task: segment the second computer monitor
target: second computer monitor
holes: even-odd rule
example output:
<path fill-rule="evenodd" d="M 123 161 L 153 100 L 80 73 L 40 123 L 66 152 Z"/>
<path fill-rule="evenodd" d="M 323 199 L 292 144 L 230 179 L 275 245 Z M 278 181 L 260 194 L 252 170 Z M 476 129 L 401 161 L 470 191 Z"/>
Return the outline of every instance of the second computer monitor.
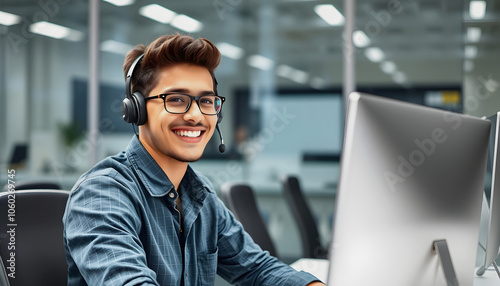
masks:
<path fill-rule="evenodd" d="M 327 285 L 423 285 L 472 285 L 478 236 L 490 122 L 482 119 L 395 100 L 358 93 L 351 93 L 349 101 L 343 151 L 332 238 L 329 254 L 330 266 Z M 445 252 L 436 252 L 435 245 Z"/>
<path fill-rule="evenodd" d="M 500 181 L 500 153 L 498 152 L 500 131 L 500 112 L 488 118 L 491 122 L 490 140 L 488 154 L 487 182 L 485 184 L 485 188 L 490 198 L 489 209 L 489 215 L 487 237 L 485 251 L 485 258 L 483 263 L 476 273 L 479 275 L 483 275 L 487 268 L 493 265 L 496 267 L 495 261 L 499 255 L 500 251 Z"/>

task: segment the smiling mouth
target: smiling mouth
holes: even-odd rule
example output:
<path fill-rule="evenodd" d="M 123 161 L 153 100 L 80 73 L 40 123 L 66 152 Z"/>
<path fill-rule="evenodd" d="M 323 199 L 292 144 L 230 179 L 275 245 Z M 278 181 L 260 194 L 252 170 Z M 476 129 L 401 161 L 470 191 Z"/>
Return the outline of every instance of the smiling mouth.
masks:
<path fill-rule="evenodd" d="M 180 136 L 185 137 L 195 138 L 200 136 L 202 132 L 203 131 L 197 130 L 199 131 L 190 131 L 178 130 L 180 131 L 175 131 L 175 135 L 176 134 Z"/>

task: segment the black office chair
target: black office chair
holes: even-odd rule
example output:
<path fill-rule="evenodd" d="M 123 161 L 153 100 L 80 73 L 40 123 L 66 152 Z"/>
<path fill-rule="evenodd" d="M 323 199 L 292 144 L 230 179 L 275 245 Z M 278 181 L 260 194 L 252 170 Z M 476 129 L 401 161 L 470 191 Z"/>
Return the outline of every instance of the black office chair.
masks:
<path fill-rule="evenodd" d="M 15 278 L 9 277 L 10 286 L 25 286 L 29 285 L 46 286 L 67 286 L 67 267 L 63 242 L 63 226 L 62 219 L 69 192 L 61 190 L 25 190 L 12 193 L 0 193 L 0 256 L 8 275 L 15 270 Z M 15 264 L 12 264 L 8 259 L 15 253 Z"/>
<path fill-rule="evenodd" d="M 315 219 L 305 199 L 301 190 L 298 178 L 294 176 L 287 176 L 282 179 L 285 197 L 288 202 L 300 232 L 303 250 L 303 254 L 304 258 L 316 258 L 327 259 L 327 249 L 322 246 Z"/>
<path fill-rule="evenodd" d="M 55 182 L 47 181 L 32 180 L 29 180 L 25 181 L 16 181 L 15 188 L 16 191 L 23 190 L 30 190 L 45 189 L 58 190 L 62 189 L 60 184 L 59 184 Z M 8 185 L 7 183 L 3 188 L 4 192 L 9 190 Z"/>
<path fill-rule="evenodd" d="M 8 286 L 10 285 L 8 279 L 7 272 L 6 274 L 5 268 L 3 264 L 3 261 L 0 256 L 0 285 L 4 286 Z"/>
<path fill-rule="evenodd" d="M 227 183 L 221 186 L 221 189 L 224 199 L 228 205 L 228 207 L 242 224 L 245 230 L 262 249 L 268 251 L 271 255 L 276 257 L 277 253 L 275 247 L 260 213 L 257 206 L 253 190 L 249 185 L 238 183 Z"/>

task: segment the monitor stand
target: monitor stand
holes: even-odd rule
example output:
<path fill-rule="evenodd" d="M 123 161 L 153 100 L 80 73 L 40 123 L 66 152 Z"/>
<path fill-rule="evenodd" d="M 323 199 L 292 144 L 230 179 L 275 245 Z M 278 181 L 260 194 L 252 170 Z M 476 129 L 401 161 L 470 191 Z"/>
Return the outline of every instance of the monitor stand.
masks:
<path fill-rule="evenodd" d="M 448 286 L 458 286 L 458 282 L 451 258 L 447 242 L 444 238 L 440 240 L 435 240 L 433 243 L 433 251 L 435 251 L 440 259 L 444 272 L 447 283 Z"/>
<path fill-rule="evenodd" d="M 496 262 L 493 262 L 493 265 L 496 272 L 499 278 L 500 278 L 500 268 L 499 270 L 498 266 Z"/>

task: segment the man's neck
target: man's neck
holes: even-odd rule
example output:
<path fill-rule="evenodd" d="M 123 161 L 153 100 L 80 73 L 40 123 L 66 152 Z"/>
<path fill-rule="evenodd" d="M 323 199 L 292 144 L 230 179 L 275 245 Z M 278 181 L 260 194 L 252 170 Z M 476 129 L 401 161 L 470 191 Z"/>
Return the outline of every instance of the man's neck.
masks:
<path fill-rule="evenodd" d="M 180 183 L 186 172 L 188 164 L 187 162 L 182 162 L 177 160 L 154 151 L 146 144 L 140 140 L 142 144 L 167 176 L 176 189 L 174 190 L 179 190 Z"/>

